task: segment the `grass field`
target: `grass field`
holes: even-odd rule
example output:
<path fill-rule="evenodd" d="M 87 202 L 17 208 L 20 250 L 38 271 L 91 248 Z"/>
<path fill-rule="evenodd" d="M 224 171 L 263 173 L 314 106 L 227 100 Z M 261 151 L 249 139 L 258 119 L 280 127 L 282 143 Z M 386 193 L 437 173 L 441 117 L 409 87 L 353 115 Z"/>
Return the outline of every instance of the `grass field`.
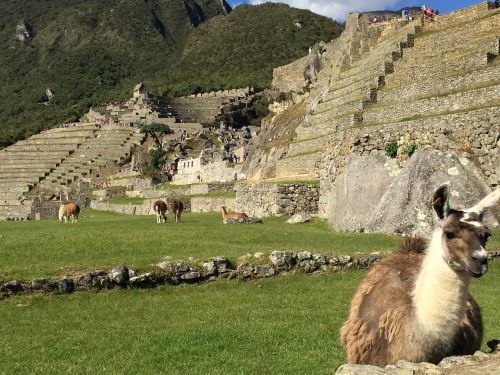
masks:
<path fill-rule="evenodd" d="M 395 237 L 373 234 L 345 234 L 332 232 L 325 221 L 320 221 L 294 226 L 285 223 L 287 217 L 264 219 L 264 224 L 244 225 L 223 225 L 220 214 L 183 214 L 182 223 L 174 224 L 170 215 L 165 225 L 156 224 L 154 216 L 133 216 L 89 210 L 84 210 L 77 224 L 62 224 L 56 221 L 0 222 L 0 280 L 20 279 L 29 280 L 33 278 L 62 275 L 67 271 L 110 268 L 121 262 L 136 269 L 144 269 L 168 256 L 181 260 L 190 257 L 203 260 L 218 255 L 226 256 L 233 260 L 248 253 L 262 252 L 269 253 L 274 250 L 305 250 L 330 254 L 352 254 L 357 252 L 390 251 L 396 249 L 400 240 Z"/>
<path fill-rule="evenodd" d="M 80 292 L 70 295 L 19 295 L 0 301 L 0 374 L 220 374 L 331 374 L 346 360 L 339 339 L 339 330 L 346 317 L 352 292 L 363 275 L 362 271 L 351 270 L 347 272 L 289 276 L 245 282 L 224 280 L 200 285 L 164 286 L 151 290 L 114 290 L 102 292 Z M 154 217 L 129 216 L 85 210 L 78 225 L 63 225 L 57 222 L 0 222 L 0 279 L 25 278 L 63 274 L 71 270 L 112 266 L 121 261 L 132 267 L 145 268 L 167 255 L 182 259 L 192 256 L 202 259 L 220 254 L 234 258 L 242 254 L 279 249 L 316 251 L 331 254 L 395 250 L 399 238 L 379 235 L 333 233 L 325 222 L 317 221 L 304 225 L 288 226 L 283 218 L 266 219 L 262 225 L 223 225 L 217 214 L 186 214 L 182 224 L 156 225 Z M 500 311 L 498 307 L 500 262 L 492 262 L 490 270 L 483 278 L 472 280 L 472 291 L 482 308 L 485 327 L 485 341 L 500 337 Z M 499 249 L 499 231 L 493 237 L 489 247 Z"/>
<path fill-rule="evenodd" d="M 345 359 L 339 340 L 339 330 L 346 317 L 351 295 L 362 275 L 360 271 L 308 276 L 301 275 L 268 279 L 251 282 L 223 281 L 196 286 L 162 287 L 152 290 L 118 290 L 96 293 L 89 292 L 60 296 L 18 296 L 0 302 L 0 364 L 0 374 L 102 374 L 331 374 Z M 472 282 L 472 290 L 482 309 L 485 326 L 485 340 L 500 337 L 500 316 L 498 306 L 500 263 L 493 263 L 490 272 L 482 278 Z"/>

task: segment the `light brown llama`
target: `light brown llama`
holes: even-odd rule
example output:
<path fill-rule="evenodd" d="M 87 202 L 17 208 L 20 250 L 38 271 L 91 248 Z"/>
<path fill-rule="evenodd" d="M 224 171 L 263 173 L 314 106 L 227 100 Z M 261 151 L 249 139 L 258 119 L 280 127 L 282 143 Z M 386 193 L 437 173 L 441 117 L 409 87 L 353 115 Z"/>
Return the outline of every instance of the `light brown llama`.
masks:
<path fill-rule="evenodd" d="M 72 223 L 76 223 L 78 220 L 79 215 L 80 211 L 80 207 L 77 204 L 73 203 L 61 203 L 58 213 L 58 217 L 61 222 L 66 223 L 68 222 L 68 220 Z"/>
<path fill-rule="evenodd" d="M 438 187 L 431 203 L 439 219 L 439 226 L 434 232 L 429 246 L 422 239 L 410 238 L 403 243 L 398 253 L 386 258 L 372 268 L 361 282 L 352 299 L 349 316 L 341 330 L 341 340 L 346 350 L 348 362 L 381 366 L 395 363 L 400 360 L 437 363 L 447 356 L 472 354 L 479 349 L 482 340 L 483 328 L 480 309 L 468 290 L 471 277 L 479 277 L 487 272 L 487 254 L 484 247 L 490 231 L 482 222 L 485 210 L 496 205 L 500 197 L 500 188 L 490 194 L 474 207 L 463 211 L 451 209 L 448 202 L 449 188 L 447 184 Z"/>
<path fill-rule="evenodd" d="M 222 206 L 221 208 L 221 212 L 224 224 L 227 224 L 227 219 L 235 219 L 239 221 L 245 221 L 248 217 L 246 213 L 239 213 L 235 212 L 229 213 L 226 211 L 226 207 Z"/>

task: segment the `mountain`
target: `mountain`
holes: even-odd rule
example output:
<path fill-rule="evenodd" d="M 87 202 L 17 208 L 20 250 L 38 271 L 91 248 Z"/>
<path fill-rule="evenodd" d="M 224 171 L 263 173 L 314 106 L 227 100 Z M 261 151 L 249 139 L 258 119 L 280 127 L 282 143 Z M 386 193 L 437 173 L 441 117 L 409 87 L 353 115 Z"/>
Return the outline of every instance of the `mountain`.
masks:
<path fill-rule="evenodd" d="M 183 94 L 205 90 L 242 86 L 264 86 L 270 83 L 272 68 L 289 62 L 306 53 L 308 46 L 321 39 L 328 40 L 335 37 L 341 32 L 342 26 L 327 18 L 281 5 L 239 6 L 233 11 L 225 0 L 11 0 L 0 2 L 0 142 L 0 148 L 55 124 L 78 119 L 90 106 L 128 98 L 134 84 L 141 81 L 151 90 L 161 93 Z"/>

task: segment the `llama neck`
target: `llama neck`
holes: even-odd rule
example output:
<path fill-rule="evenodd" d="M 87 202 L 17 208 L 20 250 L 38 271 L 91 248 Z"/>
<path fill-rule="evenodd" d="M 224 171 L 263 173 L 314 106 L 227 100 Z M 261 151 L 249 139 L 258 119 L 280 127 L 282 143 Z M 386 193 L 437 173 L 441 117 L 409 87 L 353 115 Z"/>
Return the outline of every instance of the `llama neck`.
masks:
<path fill-rule="evenodd" d="M 419 329 L 423 330 L 429 338 L 434 337 L 438 338 L 447 337 L 451 338 L 458 327 L 465 314 L 465 307 L 470 276 L 464 273 L 458 274 L 453 270 L 449 266 L 443 258 L 443 252 L 442 247 L 445 246 L 442 240 L 442 229 L 437 229 L 433 235 L 432 240 L 422 264 L 422 267 L 418 275 L 413 293 L 413 301 L 415 308 Z"/>

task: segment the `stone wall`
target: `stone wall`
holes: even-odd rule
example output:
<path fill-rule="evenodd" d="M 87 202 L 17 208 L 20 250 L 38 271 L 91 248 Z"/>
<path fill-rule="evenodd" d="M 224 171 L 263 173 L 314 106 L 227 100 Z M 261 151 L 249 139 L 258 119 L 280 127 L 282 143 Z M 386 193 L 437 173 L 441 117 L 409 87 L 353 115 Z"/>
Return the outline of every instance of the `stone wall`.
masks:
<path fill-rule="evenodd" d="M 209 193 L 213 191 L 223 191 L 227 192 L 234 191 L 234 182 L 228 182 L 224 183 L 215 183 L 199 184 L 195 184 L 191 186 L 190 190 L 190 194 L 192 195 L 201 194 L 205 194 Z"/>
<path fill-rule="evenodd" d="M 215 197 L 191 197 L 191 208 L 192 212 L 219 212 L 222 206 L 226 207 L 228 211 L 235 211 L 235 198 Z"/>
<path fill-rule="evenodd" d="M 163 196 L 158 198 L 145 200 L 144 204 L 139 204 L 135 205 L 131 204 L 117 204 L 102 202 L 93 199 L 90 203 L 90 208 L 101 211 L 110 211 L 122 214 L 135 215 L 153 215 L 154 213 L 152 206 L 157 199 L 160 199 L 166 202 L 168 207 L 169 207 L 168 212 L 170 212 L 170 206 L 171 202 L 174 198 L 167 197 Z M 191 200 L 188 198 L 175 198 L 181 200 L 184 204 L 184 212 L 191 212 Z"/>
<path fill-rule="evenodd" d="M 250 183 L 241 183 L 235 185 L 236 195 L 236 211 L 242 211 L 251 216 L 262 217 L 273 216 L 290 215 L 301 212 L 314 213 L 318 213 L 319 186 L 315 185 L 293 184 Z"/>

